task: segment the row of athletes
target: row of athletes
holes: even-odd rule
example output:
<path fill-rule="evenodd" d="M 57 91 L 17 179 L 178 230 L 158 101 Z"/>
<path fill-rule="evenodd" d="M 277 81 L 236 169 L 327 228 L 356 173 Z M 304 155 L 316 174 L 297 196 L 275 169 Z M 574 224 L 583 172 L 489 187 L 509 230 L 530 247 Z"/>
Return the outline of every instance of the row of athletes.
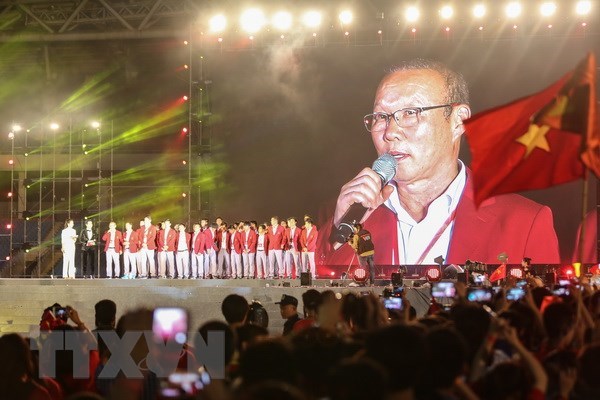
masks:
<path fill-rule="evenodd" d="M 136 231 L 130 222 L 126 222 L 124 232 L 117 230 L 115 222 L 111 222 L 102 239 L 106 256 L 106 278 L 121 277 L 121 268 L 120 256 L 123 256 L 123 278 L 167 278 L 192 279 L 215 278 L 298 278 L 301 272 L 309 271 L 315 278 L 315 254 L 318 232 L 310 217 L 305 216 L 303 226 L 298 226 L 296 218 L 292 217 L 280 222 L 277 216 L 272 217 L 270 225 L 258 225 L 254 222 L 242 222 L 227 226 L 220 217 L 211 225 L 206 218 L 193 225 L 193 232 L 188 232 L 185 224 L 180 223 L 171 228 L 171 220 L 162 221 L 158 226 L 153 225 L 151 217 L 147 216 L 140 222 L 140 226 Z M 74 244 L 71 251 L 65 251 L 65 236 L 67 242 L 79 240 L 83 247 L 84 265 L 87 251 L 95 248 L 96 242 L 91 221 L 86 222 L 86 228 L 77 236 L 70 219 L 63 233 L 63 278 L 74 278 Z M 158 274 L 155 268 L 158 260 Z"/>

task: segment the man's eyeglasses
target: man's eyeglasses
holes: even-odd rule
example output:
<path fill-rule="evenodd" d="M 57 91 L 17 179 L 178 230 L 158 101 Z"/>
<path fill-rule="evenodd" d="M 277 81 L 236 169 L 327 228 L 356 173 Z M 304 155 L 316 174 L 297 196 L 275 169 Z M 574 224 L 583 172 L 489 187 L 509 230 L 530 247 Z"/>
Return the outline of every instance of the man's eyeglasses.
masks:
<path fill-rule="evenodd" d="M 364 125 L 368 132 L 383 130 L 388 128 L 392 116 L 400 128 L 405 128 L 414 127 L 418 125 L 420 121 L 419 118 L 421 113 L 425 111 L 440 108 L 451 107 L 455 104 L 443 104 L 445 105 L 440 105 L 424 107 L 416 107 L 404 108 L 388 114 L 388 113 L 379 112 L 365 115 L 364 118 Z"/>

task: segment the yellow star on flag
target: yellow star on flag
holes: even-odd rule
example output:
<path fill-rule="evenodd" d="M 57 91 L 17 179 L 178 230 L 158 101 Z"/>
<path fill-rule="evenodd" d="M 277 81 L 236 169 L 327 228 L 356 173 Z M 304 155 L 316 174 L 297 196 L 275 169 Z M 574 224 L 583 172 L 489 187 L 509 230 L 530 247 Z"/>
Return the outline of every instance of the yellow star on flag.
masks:
<path fill-rule="evenodd" d="M 535 124 L 530 124 L 528 131 L 520 137 L 516 139 L 516 142 L 523 144 L 526 148 L 526 152 L 524 158 L 527 158 L 535 148 L 538 148 L 550 152 L 550 148 L 545 135 L 549 131 L 550 127 L 546 125 L 539 126 Z"/>

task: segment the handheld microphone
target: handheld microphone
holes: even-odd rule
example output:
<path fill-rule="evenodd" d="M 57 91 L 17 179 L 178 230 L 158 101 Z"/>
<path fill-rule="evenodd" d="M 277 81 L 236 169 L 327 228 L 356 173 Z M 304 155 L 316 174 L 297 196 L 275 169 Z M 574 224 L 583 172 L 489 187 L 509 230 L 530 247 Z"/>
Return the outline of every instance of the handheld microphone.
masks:
<path fill-rule="evenodd" d="M 329 238 L 331 243 L 345 243 L 354 231 L 354 224 L 359 222 L 364 216 L 367 211 L 366 207 L 359 203 L 353 203 L 342 218 L 338 227 L 333 228 Z M 382 189 L 392 180 L 396 173 L 396 160 L 391 154 L 385 153 L 375 160 L 372 166 L 373 171 L 377 173 L 381 179 L 381 187 Z"/>

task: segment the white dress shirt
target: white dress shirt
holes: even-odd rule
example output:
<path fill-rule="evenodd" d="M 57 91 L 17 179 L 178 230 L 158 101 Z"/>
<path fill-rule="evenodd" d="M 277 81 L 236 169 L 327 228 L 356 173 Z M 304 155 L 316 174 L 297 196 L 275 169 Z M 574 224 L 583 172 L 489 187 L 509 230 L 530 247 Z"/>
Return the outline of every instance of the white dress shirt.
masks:
<path fill-rule="evenodd" d="M 459 170 L 458 174 L 445 191 L 429 205 L 425 218 L 421 222 L 416 222 L 403 207 L 398 196 L 396 184 L 390 183 L 395 190 L 384 204 L 397 215 L 398 256 L 392 255 L 393 263 L 409 265 L 419 264 L 435 264 L 434 259 L 440 255 L 446 260 L 454 223 L 453 214 L 458 204 L 466 184 L 466 169 L 462 161 L 458 160 L 459 164 Z M 435 241 L 435 235 L 443 229 L 440 237 Z M 431 245 L 429 252 L 426 248 Z M 427 254 L 423 255 L 427 250 Z"/>

